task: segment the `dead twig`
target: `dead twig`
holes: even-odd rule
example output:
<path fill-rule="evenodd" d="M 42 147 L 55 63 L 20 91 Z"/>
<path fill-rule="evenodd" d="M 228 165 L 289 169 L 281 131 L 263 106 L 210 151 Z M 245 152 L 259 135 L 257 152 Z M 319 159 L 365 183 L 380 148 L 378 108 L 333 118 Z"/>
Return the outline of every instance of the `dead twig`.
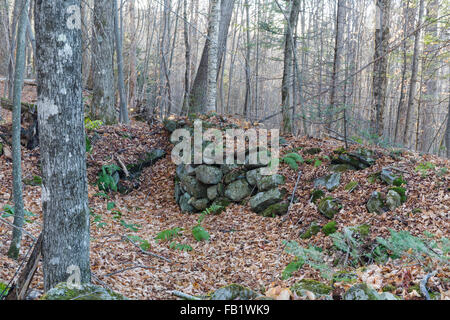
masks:
<path fill-rule="evenodd" d="M 281 220 L 280 225 L 288 219 L 289 215 L 289 211 L 293 203 L 296 191 L 298 187 L 299 182 L 302 174 L 302 171 L 299 171 L 298 174 L 295 186 L 291 196 L 290 204 L 289 204 L 287 212 L 284 218 Z"/>
<path fill-rule="evenodd" d="M 420 288 L 421 292 L 425 297 L 426 300 L 431 300 L 431 299 L 426 286 L 429 279 L 434 276 L 437 272 L 438 271 L 433 271 L 433 272 L 428 274 L 421 280 L 420 284 Z"/>
<path fill-rule="evenodd" d="M 118 155 L 116 155 L 116 159 L 117 159 L 120 165 L 121 166 L 126 177 L 129 177 L 129 173 L 125 165 L 121 159 Z"/>
<path fill-rule="evenodd" d="M 171 263 L 173 262 L 169 259 L 154 253 L 147 251 L 144 250 L 137 244 L 127 236 L 125 236 L 121 237 L 129 241 L 144 254 L 152 256 L 168 262 Z"/>

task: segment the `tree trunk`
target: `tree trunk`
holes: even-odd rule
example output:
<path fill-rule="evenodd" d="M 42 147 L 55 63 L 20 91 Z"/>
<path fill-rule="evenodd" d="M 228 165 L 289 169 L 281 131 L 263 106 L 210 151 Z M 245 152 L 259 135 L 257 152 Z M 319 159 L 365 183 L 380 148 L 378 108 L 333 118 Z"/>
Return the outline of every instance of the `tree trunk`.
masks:
<path fill-rule="evenodd" d="M 13 112 L 12 141 L 13 171 L 14 216 L 14 226 L 12 239 L 8 253 L 9 258 L 17 259 L 19 255 L 22 236 L 22 229 L 24 221 L 24 209 L 22 189 L 21 149 L 20 134 L 21 136 L 21 95 L 23 84 L 23 80 L 25 68 L 25 56 L 26 34 L 26 30 L 28 15 L 29 0 L 16 0 L 20 9 L 20 14 L 18 22 L 17 42 L 13 94 L 13 103 L 14 107 Z"/>
<path fill-rule="evenodd" d="M 290 91 L 292 87 L 293 75 L 292 71 L 293 59 L 293 50 L 294 46 L 293 39 L 293 32 L 296 28 L 298 20 L 300 4 L 300 0 L 291 0 L 290 4 L 290 8 L 289 19 L 288 18 L 285 34 L 284 61 L 283 74 L 281 93 L 282 97 L 281 105 L 282 109 L 282 121 L 281 128 L 283 134 L 290 133 L 292 132 L 292 122 L 290 110 L 290 103 L 291 99 L 290 95 Z"/>
<path fill-rule="evenodd" d="M 114 12 L 114 27 L 115 43 L 117 64 L 118 74 L 118 87 L 119 95 L 120 103 L 119 101 L 120 109 L 120 122 L 125 124 L 129 123 L 127 100 L 125 92 L 124 77 L 123 70 L 122 37 L 122 28 L 120 28 L 117 0 L 113 0 Z"/>
<path fill-rule="evenodd" d="M 387 54 L 389 38 L 389 22 L 390 0 L 376 0 L 376 17 L 375 40 L 374 66 L 373 73 L 373 83 L 374 113 L 374 132 L 380 137 L 382 137 L 384 133 L 384 115 L 386 107 L 387 68 L 388 60 Z"/>
<path fill-rule="evenodd" d="M 208 75 L 208 71 L 209 51 L 211 35 L 208 30 L 208 37 L 205 42 L 201 59 L 196 76 L 191 89 L 189 102 L 190 112 L 193 113 L 201 113 L 205 111 L 207 103 L 206 95 L 207 97 Z M 218 65 L 222 59 L 225 49 L 228 32 L 235 0 L 222 0 L 220 7 L 220 14 L 219 33 L 217 57 L 216 60 Z M 218 71 L 218 66 L 216 68 Z"/>
<path fill-rule="evenodd" d="M 339 80 L 341 60 L 341 55 L 343 39 L 343 28 L 345 16 L 344 10 L 345 4 L 345 0 L 338 0 L 336 21 L 335 38 L 334 54 L 333 65 L 332 77 L 331 82 L 330 101 L 326 116 L 327 122 L 325 127 L 327 130 L 332 128 L 333 115 L 335 112 L 335 107 L 337 102 L 336 93 L 337 89 L 337 84 Z"/>
<path fill-rule="evenodd" d="M 412 61 L 412 70 L 410 86 L 409 91 L 407 108 L 406 113 L 406 122 L 403 134 L 403 144 L 407 147 L 409 142 L 410 128 L 412 120 L 412 115 L 416 90 L 417 79 L 419 58 L 419 49 L 420 43 L 419 43 L 421 32 L 420 26 L 422 22 L 423 13 L 424 9 L 424 0 L 420 0 L 419 9 L 419 14 L 417 22 L 417 30 L 415 34 L 414 51 Z"/>
<path fill-rule="evenodd" d="M 136 69 L 137 59 L 136 55 L 137 45 L 137 38 L 135 20 L 135 0 L 129 0 L 129 16 L 130 20 L 129 24 L 130 28 L 130 42 L 131 40 L 130 46 L 129 59 L 130 67 L 129 90 L 129 102 L 128 104 L 130 109 L 135 109 L 136 103 L 136 95 L 137 73 Z"/>
<path fill-rule="evenodd" d="M 46 292 L 58 283 L 67 281 L 69 267 L 79 269 L 80 283 L 90 283 L 90 267 L 89 250 L 90 246 L 88 197 L 85 154 L 86 154 L 81 70 L 82 64 L 82 48 L 80 0 L 55 1 L 51 0 L 36 0 L 35 22 L 37 49 L 37 72 L 38 114 L 40 138 L 40 149 L 43 181 L 41 198 L 43 213 L 43 242 L 42 246 L 43 262 L 44 288 Z"/>
<path fill-rule="evenodd" d="M 113 65 L 114 55 L 114 11 L 113 13 L 114 6 L 112 0 L 96 0 L 94 7 L 94 17 L 93 21 L 94 27 L 93 31 L 92 52 L 93 84 L 93 94 L 91 110 L 91 117 L 97 120 L 101 120 L 107 125 L 117 123 L 117 114 L 115 108 L 114 67 Z"/>
<path fill-rule="evenodd" d="M 209 38 L 210 42 L 208 58 L 207 86 L 206 105 L 205 112 L 216 112 L 217 90 L 217 78 L 218 62 L 219 28 L 219 21 L 220 7 L 219 0 L 210 0 L 209 30 Z"/>

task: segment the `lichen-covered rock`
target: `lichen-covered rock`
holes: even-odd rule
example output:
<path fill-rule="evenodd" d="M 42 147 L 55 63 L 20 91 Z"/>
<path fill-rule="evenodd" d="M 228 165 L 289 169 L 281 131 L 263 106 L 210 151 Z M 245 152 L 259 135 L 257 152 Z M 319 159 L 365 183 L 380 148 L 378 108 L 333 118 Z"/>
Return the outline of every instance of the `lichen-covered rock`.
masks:
<path fill-rule="evenodd" d="M 280 190 L 277 188 L 275 188 L 270 190 L 258 193 L 250 199 L 249 203 L 251 207 L 251 208 L 254 212 L 258 213 L 263 211 L 271 205 L 276 203 L 281 202 L 286 194 L 286 190 L 284 189 Z"/>
<path fill-rule="evenodd" d="M 360 283 L 362 284 L 357 284 L 352 286 L 351 288 L 347 290 L 343 296 L 343 300 L 398 300 L 393 294 L 384 292 L 385 293 L 380 294 L 374 289 L 364 283 Z"/>
<path fill-rule="evenodd" d="M 266 191 L 274 188 L 285 183 L 285 177 L 279 174 L 275 174 L 275 175 L 268 176 L 264 176 L 259 180 L 257 180 L 257 187 L 260 192 L 262 191 Z"/>
<path fill-rule="evenodd" d="M 180 183 L 180 184 L 186 192 L 187 192 L 192 196 L 196 198 L 206 198 L 207 196 L 207 186 L 206 186 L 192 176 L 186 175 L 181 178 Z"/>
<path fill-rule="evenodd" d="M 321 199 L 325 196 L 325 192 L 324 191 L 319 189 L 316 189 L 312 191 L 311 197 L 310 201 L 314 203 L 316 203 L 316 201 Z"/>
<path fill-rule="evenodd" d="M 242 200 L 251 194 L 251 190 L 246 180 L 245 179 L 241 179 L 233 182 L 228 185 L 225 189 L 225 196 L 231 200 L 235 202 L 238 202 Z"/>
<path fill-rule="evenodd" d="M 264 177 L 261 174 L 261 168 L 259 168 L 257 169 L 251 170 L 246 172 L 246 178 L 248 182 L 251 186 L 255 186 L 260 179 Z"/>
<path fill-rule="evenodd" d="M 191 205 L 196 209 L 200 211 L 201 211 L 205 210 L 208 206 L 209 202 L 209 200 L 205 198 L 199 199 L 192 198 L 189 200 L 189 204 Z"/>
<path fill-rule="evenodd" d="M 163 125 L 165 129 L 171 133 L 172 133 L 176 130 L 178 125 L 176 121 L 175 120 L 165 119 L 163 121 Z"/>
<path fill-rule="evenodd" d="M 214 200 L 218 195 L 218 185 L 213 185 L 207 189 L 207 196 L 209 200 Z"/>
<path fill-rule="evenodd" d="M 352 283 L 353 283 L 357 282 L 358 278 L 358 276 L 356 273 L 347 271 L 343 270 L 345 271 L 340 271 L 336 272 L 333 276 L 332 281 L 333 284 L 337 282 Z"/>
<path fill-rule="evenodd" d="M 254 162 L 250 155 L 253 150 L 249 150 L 250 154 L 246 156 L 245 161 L 245 167 L 248 169 L 252 169 L 259 168 L 267 166 L 270 160 L 271 155 L 269 151 L 267 150 L 259 150 L 256 154 L 256 161 Z"/>
<path fill-rule="evenodd" d="M 229 172 L 225 175 L 223 180 L 225 184 L 229 184 L 239 179 L 245 179 L 246 175 L 246 172 L 244 168 L 236 168 Z"/>
<path fill-rule="evenodd" d="M 313 155 L 318 154 L 322 151 L 321 148 L 308 148 L 308 149 L 303 150 L 304 154 Z"/>
<path fill-rule="evenodd" d="M 376 191 L 374 191 L 371 195 L 366 205 L 367 208 L 369 213 L 374 213 L 381 214 L 385 211 L 384 208 L 385 205 L 384 200 L 381 193 Z"/>
<path fill-rule="evenodd" d="M 334 219 L 333 218 L 342 208 L 342 206 L 339 200 L 329 197 L 328 197 L 321 200 L 318 206 L 318 209 L 321 214 L 330 219 Z"/>
<path fill-rule="evenodd" d="M 184 193 L 180 198 L 179 201 L 179 205 L 182 212 L 193 213 L 196 211 L 195 209 L 189 202 L 191 198 L 191 197 L 188 193 Z"/>
<path fill-rule="evenodd" d="M 334 164 L 330 166 L 330 171 L 340 173 L 345 172 L 351 170 L 356 170 L 356 168 L 349 164 Z"/>
<path fill-rule="evenodd" d="M 396 175 L 395 175 L 389 170 L 385 168 L 383 168 L 380 174 L 380 179 L 389 185 L 393 185 L 395 180 L 398 178 Z"/>
<path fill-rule="evenodd" d="M 198 180 L 203 183 L 208 185 L 217 184 L 221 181 L 223 176 L 222 172 L 219 168 L 212 166 L 204 165 L 200 165 L 195 169 L 196 175 L 197 180 Z"/>
<path fill-rule="evenodd" d="M 291 287 L 291 291 L 296 293 L 298 295 L 303 295 L 305 290 L 313 293 L 316 295 L 320 296 L 327 295 L 331 294 L 333 288 L 329 286 L 318 281 L 310 279 L 304 279 L 296 283 Z"/>
<path fill-rule="evenodd" d="M 125 297 L 106 288 L 99 286 L 91 284 L 82 284 L 78 287 L 73 288 L 68 286 L 67 283 L 61 283 L 56 286 L 48 291 L 46 294 L 41 297 L 41 300 L 128 300 Z"/>
<path fill-rule="evenodd" d="M 209 295 L 211 300 L 253 300 L 257 298 L 262 296 L 262 295 L 248 288 L 238 284 L 231 284 L 226 286 L 225 286 L 218 289 Z"/>
<path fill-rule="evenodd" d="M 340 173 L 334 173 L 329 175 L 319 178 L 314 181 L 314 186 L 315 188 L 322 187 L 320 186 L 325 187 L 328 191 L 332 191 L 338 187 L 340 183 L 340 179 L 341 175 Z"/>
<path fill-rule="evenodd" d="M 261 215 L 265 217 L 272 217 L 285 215 L 287 212 L 289 207 L 289 203 L 285 202 L 280 202 L 282 203 L 276 203 L 272 205 L 271 205 L 262 212 Z"/>
<path fill-rule="evenodd" d="M 386 202 L 385 200 L 386 205 L 391 211 L 396 209 L 397 207 L 401 206 L 402 203 L 400 194 L 393 190 L 389 190 L 387 195 L 386 198 Z"/>

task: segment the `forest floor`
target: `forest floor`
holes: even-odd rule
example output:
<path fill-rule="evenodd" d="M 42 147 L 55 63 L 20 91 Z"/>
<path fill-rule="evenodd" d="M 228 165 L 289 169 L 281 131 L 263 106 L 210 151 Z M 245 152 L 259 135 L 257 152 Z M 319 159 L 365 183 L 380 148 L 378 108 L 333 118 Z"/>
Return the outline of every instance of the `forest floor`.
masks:
<path fill-rule="evenodd" d="M 313 279 L 329 283 L 316 268 L 305 265 L 286 280 L 282 280 L 282 272 L 295 257 L 284 251 L 284 241 L 296 241 L 303 247 L 314 246 L 329 250 L 333 245 L 332 239 L 321 232 L 308 239 L 301 239 L 299 234 L 314 221 L 322 225 L 329 222 L 310 201 L 314 179 L 327 174 L 327 157 L 344 144 L 338 140 L 300 137 L 286 137 L 286 144 L 281 151 L 281 155 L 295 149 L 321 148 L 320 153 L 312 156 L 303 155 L 310 163 L 301 164 L 300 169 L 303 173 L 295 195 L 297 200 L 290 208 L 288 219 L 282 223 L 284 217 L 266 218 L 252 212 L 248 206 L 232 204 L 220 215 L 206 216 L 203 225 L 212 237 L 208 242 L 197 242 L 189 231 L 196 223 L 198 215 L 183 214 L 174 200 L 174 178 L 176 166 L 171 162 L 169 134 L 159 122 L 151 126 L 141 122 L 132 122 L 130 126 L 102 126 L 96 130 L 99 136 L 87 158 L 89 189 L 89 206 L 92 212 L 91 223 L 91 265 L 94 283 L 105 285 L 132 299 L 176 299 L 170 291 L 178 290 L 191 295 L 203 295 L 226 284 L 237 283 L 263 293 L 274 287 L 286 288 L 302 279 Z M 334 218 L 341 233 L 346 226 L 370 225 L 370 239 L 389 236 L 391 230 L 405 230 L 415 236 L 450 237 L 450 173 L 440 168 L 450 168 L 450 160 L 404 151 L 400 159 L 393 159 L 387 150 L 371 147 L 380 156 L 374 165 L 364 170 L 343 172 L 339 188 L 333 191 L 333 196 L 341 200 L 343 208 Z M 420 262 L 401 259 L 389 260 L 385 263 L 351 267 L 360 281 L 369 284 L 379 291 L 389 285 L 392 292 L 405 299 L 423 299 L 417 286 L 429 271 Z M 96 186 L 97 174 L 103 165 L 115 163 L 118 154 L 125 164 L 135 162 L 141 154 L 156 148 L 165 149 L 167 156 L 141 172 L 140 187 L 125 195 L 111 191 L 106 199 Z M 371 183 L 368 176 L 392 165 L 401 171 L 407 183 L 407 201 L 394 211 L 379 215 L 367 212 L 366 203 L 373 191 L 386 191 L 387 186 L 378 181 Z M 22 262 L 32 240 L 25 235 L 19 261 L 8 259 L 7 254 L 12 232 L 9 226 L 0 221 L 0 282 L 8 283 Z M 25 208 L 33 214 L 28 216 L 25 230 L 36 237 L 40 234 L 42 223 L 41 186 L 24 185 Z M 4 154 L 0 159 L 0 209 L 12 204 L 12 162 Z M 445 264 L 435 266 L 436 275 L 427 283 L 430 289 L 441 294 L 441 299 L 450 299 L 450 268 Z M 194 248 L 189 252 L 171 249 L 168 242 L 156 242 L 155 237 L 159 232 L 176 227 L 184 228 L 179 241 Z M 32 151 L 22 148 L 23 178 L 30 179 L 40 175 L 38 148 Z M 290 195 L 294 189 L 298 173 L 285 164 L 281 164 L 279 172 L 287 178 L 285 186 Z M 170 260 L 170 262 L 145 253 L 123 237 L 133 235 L 149 242 L 148 251 Z M 42 268 L 40 265 L 30 288 L 43 291 Z M 425 175 L 415 169 L 421 163 L 431 163 L 436 167 Z M 350 181 L 357 181 L 360 185 L 351 193 L 344 188 Z M 347 289 L 351 284 L 342 282 L 334 284 L 337 291 Z M 25 93 L 25 101 L 32 102 L 32 94 Z M 11 216 L 3 215 L 6 220 L 13 221 Z M 7 123 L 11 114 L 5 113 Z"/>

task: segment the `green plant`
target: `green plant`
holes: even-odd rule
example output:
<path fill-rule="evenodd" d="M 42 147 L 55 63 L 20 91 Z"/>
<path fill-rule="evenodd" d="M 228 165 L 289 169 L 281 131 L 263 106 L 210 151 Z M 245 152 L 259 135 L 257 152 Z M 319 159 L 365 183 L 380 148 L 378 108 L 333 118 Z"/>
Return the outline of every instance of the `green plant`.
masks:
<path fill-rule="evenodd" d="M 168 229 L 164 230 L 158 233 L 155 238 L 156 241 L 169 241 L 176 237 L 180 236 L 180 232 L 184 229 L 178 227 L 174 227 L 176 228 Z"/>
<path fill-rule="evenodd" d="M 170 248 L 175 250 L 186 251 L 188 252 L 193 250 L 193 249 L 190 245 L 177 243 L 176 242 L 172 242 L 169 246 Z"/>
<path fill-rule="evenodd" d="M 217 205 L 213 205 L 201 212 L 200 216 L 197 222 L 197 225 L 192 228 L 192 233 L 194 237 L 197 241 L 209 240 L 210 236 L 208 232 L 201 226 L 201 224 L 207 215 L 214 213 L 222 209 L 224 207 Z"/>
<path fill-rule="evenodd" d="M 335 221 L 331 221 L 322 227 L 322 232 L 327 236 L 332 234 L 336 232 L 337 230 L 337 223 Z"/>
<path fill-rule="evenodd" d="M 92 146 L 90 138 L 87 136 L 85 137 L 86 145 L 86 152 L 91 153 L 92 149 L 93 149 Z"/>
<path fill-rule="evenodd" d="M 130 235 L 132 236 L 127 236 L 128 240 L 129 239 L 133 242 L 137 243 L 142 250 L 147 251 L 151 248 L 150 243 L 146 240 L 141 238 L 141 237 L 134 235 Z"/>
<path fill-rule="evenodd" d="M 109 164 L 111 165 L 103 165 L 99 174 L 98 179 L 96 183 L 98 185 L 99 189 L 108 192 L 109 190 L 116 191 L 117 191 L 118 173 L 120 169 L 117 165 L 113 164 Z"/>
<path fill-rule="evenodd" d="M 97 120 L 93 121 L 89 118 L 87 116 L 85 119 L 85 128 L 89 131 L 98 129 L 99 127 L 103 125 L 103 122 L 101 120 Z"/>
<path fill-rule="evenodd" d="M 292 152 L 287 154 L 282 158 L 282 162 L 283 162 L 289 165 L 290 168 L 296 171 L 298 171 L 299 168 L 298 163 L 304 163 L 304 160 L 302 156 L 297 153 Z"/>
<path fill-rule="evenodd" d="M 403 203 L 406 202 L 407 199 L 406 194 L 406 189 L 402 187 L 393 187 L 388 190 L 392 190 L 396 192 L 400 195 L 401 199 L 402 204 Z"/>
<path fill-rule="evenodd" d="M 293 272 L 294 272 L 302 267 L 306 264 L 315 269 L 319 271 L 323 277 L 327 279 L 331 279 L 333 272 L 331 268 L 327 265 L 326 261 L 325 256 L 320 249 L 312 246 L 305 248 L 301 246 L 295 241 L 283 241 L 285 247 L 285 251 L 290 254 L 297 256 L 285 269 L 282 274 L 282 279 L 286 280 L 291 276 Z"/>
<path fill-rule="evenodd" d="M 415 171 L 420 173 L 422 177 L 426 177 L 429 173 L 430 170 L 434 170 L 435 169 L 435 165 L 433 163 L 429 162 L 425 162 L 423 163 L 419 163 L 417 167 L 416 166 Z"/>
<path fill-rule="evenodd" d="M 135 232 L 140 228 L 140 225 L 138 224 L 129 224 L 124 221 L 125 220 L 120 220 L 120 222 L 122 226 Z"/>
<path fill-rule="evenodd" d="M 2 210 L 5 212 L 2 215 L 3 218 L 14 216 L 15 212 L 14 207 L 7 204 L 5 205 L 4 205 Z M 24 210 L 24 221 L 27 223 L 31 223 L 34 221 L 30 220 L 31 217 L 35 217 L 36 215 L 31 212 L 27 210 Z"/>
<path fill-rule="evenodd" d="M 107 205 L 107 210 L 110 210 L 114 208 L 115 206 L 115 202 L 108 202 Z"/>

